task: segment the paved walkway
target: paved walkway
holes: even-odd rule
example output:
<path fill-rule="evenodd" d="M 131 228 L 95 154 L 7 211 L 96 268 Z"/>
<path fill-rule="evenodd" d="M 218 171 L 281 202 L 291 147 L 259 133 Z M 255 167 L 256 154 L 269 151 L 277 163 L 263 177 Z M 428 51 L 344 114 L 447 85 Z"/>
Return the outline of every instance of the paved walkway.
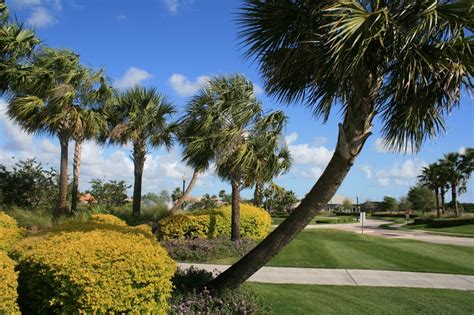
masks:
<path fill-rule="evenodd" d="M 467 290 L 474 290 L 474 276 L 430 273 L 404 272 L 394 271 L 343 269 L 296 268 L 284 267 L 263 267 L 247 281 L 254 282 L 285 284 L 306 284 L 329 285 L 366 286 L 391 287 L 433 288 L 442 289 Z M 192 266 L 212 272 L 221 273 L 230 266 L 228 265 L 196 264 L 179 263 L 179 268 L 186 269 Z"/>
<path fill-rule="evenodd" d="M 380 225 L 393 223 L 389 221 L 377 220 L 367 220 L 364 226 L 364 234 L 384 237 L 389 238 L 394 238 L 409 239 L 434 243 L 453 245 L 474 247 L 474 238 L 439 235 L 429 233 L 419 230 L 408 231 L 404 230 L 398 230 L 384 229 L 380 227 Z M 361 228 L 360 223 L 350 223 L 346 224 L 326 224 L 308 225 L 305 229 L 328 228 L 353 232 L 361 233 Z"/>

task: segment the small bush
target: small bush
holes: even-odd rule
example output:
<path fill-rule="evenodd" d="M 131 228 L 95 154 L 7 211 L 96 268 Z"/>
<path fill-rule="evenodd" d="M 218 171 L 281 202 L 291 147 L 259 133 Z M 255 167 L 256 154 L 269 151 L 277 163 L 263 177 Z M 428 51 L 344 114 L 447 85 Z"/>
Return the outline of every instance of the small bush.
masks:
<path fill-rule="evenodd" d="M 35 210 L 35 211 L 14 207 L 7 210 L 8 215 L 12 217 L 17 221 L 19 226 L 26 229 L 35 231 L 39 229 L 42 229 L 50 227 L 53 225 L 53 216 L 51 211 L 41 210 Z"/>
<path fill-rule="evenodd" d="M 214 239 L 197 238 L 195 239 L 175 239 L 163 240 L 161 243 L 166 249 L 172 258 L 179 261 L 202 262 L 207 262 L 213 260 L 231 257 L 239 257 L 244 255 L 250 251 L 257 243 L 251 239 L 241 239 L 240 243 L 233 242 L 228 238 L 221 237 Z"/>
<path fill-rule="evenodd" d="M 212 273 L 192 267 L 186 270 L 178 270 L 174 276 L 173 281 L 175 288 L 173 295 L 170 313 L 175 314 L 245 314 L 271 314 L 270 307 L 263 305 L 254 292 L 249 288 L 240 288 L 233 290 L 218 292 L 209 290 L 205 288 L 199 291 L 199 289 L 205 286 L 213 277 Z"/>
<path fill-rule="evenodd" d="M 92 221 L 100 222 L 101 223 L 114 224 L 122 226 L 126 226 L 127 225 L 126 222 L 115 216 L 110 214 L 93 214 L 90 219 Z"/>
<path fill-rule="evenodd" d="M 20 273 L 19 281 L 20 305 L 23 312 L 60 314 L 75 313 L 89 313 L 138 312 L 165 314 L 168 308 L 167 301 L 171 294 L 172 284 L 170 280 L 176 269 L 175 264 L 162 247 L 152 239 L 139 234 L 127 233 L 127 227 L 115 225 L 118 230 L 89 230 L 78 232 L 39 234 L 21 241 L 14 246 L 13 255 L 17 260 Z M 89 223 L 96 227 L 114 225 L 90 221 L 79 224 Z M 70 230 L 69 227 L 62 230 Z"/>
<path fill-rule="evenodd" d="M 15 219 L 3 212 L 0 212 L 0 251 L 8 251 L 12 245 L 22 237 L 23 233 L 22 229 L 19 228 Z"/>
<path fill-rule="evenodd" d="M 14 314 L 19 313 L 19 309 L 17 303 L 18 294 L 17 293 L 17 274 L 14 269 L 14 262 L 4 253 L 0 251 L 0 314 Z"/>
<path fill-rule="evenodd" d="M 375 212 L 370 215 L 373 217 L 378 217 L 382 218 L 384 217 L 401 218 L 405 218 L 406 216 L 405 212 L 401 211 L 397 211 L 399 212 Z M 417 214 L 411 213 L 410 214 L 410 218 L 415 218 L 419 217 Z"/>
<path fill-rule="evenodd" d="M 136 225 L 147 224 L 151 222 L 157 222 L 170 214 L 166 206 L 161 204 L 156 205 L 151 207 L 142 207 L 140 216 L 133 215 L 132 210 L 130 206 L 118 207 L 110 207 L 110 213 L 118 217 L 123 220 L 129 225 Z"/>
<path fill-rule="evenodd" d="M 213 238 L 230 235 L 231 229 L 231 206 L 225 206 L 217 209 L 201 210 L 192 212 L 187 214 L 182 214 L 167 217 L 159 221 L 159 236 L 164 239 L 177 238 L 181 239 L 190 238 Z M 241 204 L 241 218 L 240 222 L 241 236 L 245 238 L 251 238 L 256 240 L 264 238 L 269 232 L 271 228 L 271 218 L 267 211 L 248 204 Z"/>

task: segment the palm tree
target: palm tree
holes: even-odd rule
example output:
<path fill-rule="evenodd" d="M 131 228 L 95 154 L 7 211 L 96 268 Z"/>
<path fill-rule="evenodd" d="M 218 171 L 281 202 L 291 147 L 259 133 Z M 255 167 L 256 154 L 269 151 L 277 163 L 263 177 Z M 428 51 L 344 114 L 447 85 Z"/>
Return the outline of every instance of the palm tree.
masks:
<path fill-rule="evenodd" d="M 10 20 L 8 9 L 4 1 L 0 1 L 0 94 L 4 93 L 8 90 L 11 81 L 15 79 L 15 77 L 24 75 L 27 70 L 24 65 L 25 59 L 31 56 L 35 48 L 40 42 L 33 31 L 24 27 L 16 22 Z"/>
<path fill-rule="evenodd" d="M 246 172 L 246 186 L 255 185 L 253 202 L 255 206 L 261 206 L 263 202 L 263 189 L 265 183 L 273 180 L 273 178 L 289 171 L 292 163 L 291 155 L 285 142 L 282 143 L 281 129 L 286 123 L 286 117 L 280 112 L 267 116 L 275 121 L 271 122 L 264 122 L 261 124 L 270 128 L 262 128 L 252 137 L 251 142 L 254 153 L 254 158 L 248 172 Z"/>
<path fill-rule="evenodd" d="M 156 148 L 164 145 L 167 149 L 171 148 L 173 141 L 173 134 L 176 128 L 175 124 L 169 122 L 170 117 L 175 111 L 174 106 L 162 95 L 154 88 L 148 88 L 137 86 L 124 91 L 116 93 L 115 100 L 107 109 L 109 117 L 110 143 L 125 145 L 129 143 L 133 144 L 132 155 L 134 166 L 133 212 L 134 216 L 139 216 L 141 211 L 141 202 L 142 180 L 144 165 L 149 148 Z"/>
<path fill-rule="evenodd" d="M 77 99 L 79 108 L 74 130 L 72 136 L 75 142 L 73 164 L 73 178 L 71 200 L 71 212 L 76 212 L 77 210 L 80 168 L 82 145 L 85 140 L 92 139 L 107 129 L 107 124 L 106 115 L 103 109 L 106 103 L 112 94 L 112 90 L 106 80 L 103 71 L 94 72 L 88 69 L 81 67 L 83 75 L 82 82 L 77 91 L 78 95 Z"/>
<path fill-rule="evenodd" d="M 48 134 L 58 137 L 61 151 L 59 189 L 58 199 L 55 210 L 57 216 L 64 214 L 69 210 L 67 205 L 68 171 L 68 143 L 82 123 L 82 114 L 81 101 L 88 96 L 82 95 L 85 68 L 81 67 L 79 63 L 79 56 L 69 50 L 58 50 L 46 48 L 33 56 L 29 72 L 19 80 L 15 80 L 12 84 L 13 96 L 8 107 L 8 114 L 10 118 L 15 120 L 26 132 L 36 134 Z"/>
<path fill-rule="evenodd" d="M 439 163 L 433 163 L 428 166 L 422 168 L 422 174 L 418 177 L 421 184 L 426 187 L 434 191 L 436 200 L 437 217 L 440 217 L 440 207 L 439 202 L 440 188 L 444 184 L 440 181 L 441 171 Z"/>
<path fill-rule="evenodd" d="M 434 2 L 426 0 L 414 1 L 351 1 L 275 0 L 271 1 L 247 0 L 240 14 L 241 36 L 248 49 L 247 56 L 254 56 L 260 67 L 267 93 L 287 102 L 304 101 L 314 114 L 326 121 L 336 105 L 343 116 L 334 153 L 327 167 L 311 190 L 292 214 L 250 252 L 207 285 L 217 289 L 237 287 L 263 266 L 298 234 L 328 202 L 340 186 L 371 133 L 373 119 L 377 114 L 382 124 L 382 135 L 387 145 L 398 150 L 406 149 L 410 143 L 417 151 L 426 139 L 434 137 L 445 129 L 444 118 L 459 102 L 462 89 L 473 90 L 473 38 L 468 36 L 474 27 L 472 20 L 473 9 L 471 1 Z"/>
<path fill-rule="evenodd" d="M 260 155 L 257 139 L 265 134 L 269 136 L 280 133 L 286 120 L 285 116 L 280 112 L 271 113 L 267 115 L 263 113 L 261 103 L 255 98 L 252 82 L 240 75 L 214 77 L 200 92 L 191 99 L 181 123 L 184 127 L 182 140 L 183 148 L 183 159 L 196 170 L 202 171 L 208 169 L 211 163 L 215 163 L 218 176 L 231 183 L 232 191 L 232 218 L 231 239 L 237 242 L 240 238 L 240 191 L 242 187 L 246 187 L 253 184 L 253 179 L 249 176 L 251 168 L 255 165 L 255 158 Z M 276 157 L 271 163 L 275 163 Z"/>
<path fill-rule="evenodd" d="M 447 178 L 451 190 L 451 194 L 454 212 L 456 216 L 460 216 L 461 214 L 458 207 L 457 199 L 458 193 L 461 193 L 465 191 L 468 180 L 472 171 L 471 169 L 473 161 L 469 161 L 469 153 L 465 159 L 465 155 L 463 155 L 457 152 L 453 152 L 451 153 L 445 154 L 443 159 L 439 161 L 440 165 L 444 170 L 448 177 Z"/>

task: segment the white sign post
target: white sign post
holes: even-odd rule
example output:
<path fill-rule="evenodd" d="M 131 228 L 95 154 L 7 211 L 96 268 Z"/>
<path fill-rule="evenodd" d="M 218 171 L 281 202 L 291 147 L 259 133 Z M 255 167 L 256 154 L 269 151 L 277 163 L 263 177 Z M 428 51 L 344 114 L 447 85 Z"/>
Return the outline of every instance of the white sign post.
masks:
<path fill-rule="evenodd" d="M 364 228 L 365 218 L 366 220 L 365 212 L 360 212 L 360 218 L 359 218 L 361 225 L 361 231 L 363 235 L 364 232 Z"/>

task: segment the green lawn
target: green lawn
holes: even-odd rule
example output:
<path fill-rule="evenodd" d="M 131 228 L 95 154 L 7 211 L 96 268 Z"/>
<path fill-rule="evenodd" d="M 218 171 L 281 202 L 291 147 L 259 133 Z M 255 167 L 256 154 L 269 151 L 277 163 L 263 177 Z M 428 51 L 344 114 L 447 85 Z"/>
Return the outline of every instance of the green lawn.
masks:
<path fill-rule="evenodd" d="M 272 266 L 282 266 L 328 268 L 371 269 L 430 272 L 467 274 L 474 274 L 474 247 L 465 247 L 437 244 L 407 240 L 385 238 L 326 229 L 319 229 L 315 230 L 307 230 L 301 233 L 276 257 L 268 264 Z"/>
<path fill-rule="evenodd" d="M 428 232 L 433 232 L 438 233 L 444 235 L 463 236 L 470 237 L 474 237 L 474 224 L 465 225 L 452 227 L 436 228 L 429 228 L 425 226 L 427 225 L 422 224 L 424 225 L 410 225 L 405 228 L 409 229 L 413 229 L 424 230 Z"/>
<path fill-rule="evenodd" d="M 247 285 L 254 289 L 263 302 L 272 305 L 272 314 L 381 314 L 472 314 L 474 309 L 474 291 L 463 291 L 432 289 L 365 287 L 301 285 L 286 285 L 252 283 Z"/>
<path fill-rule="evenodd" d="M 356 221 L 356 217 L 352 216 L 339 216 L 335 217 L 317 216 L 309 223 L 312 224 L 330 224 L 351 223 L 355 223 Z M 285 217 L 272 217 L 272 224 L 278 224 L 282 222 L 282 221 L 286 219 Z"/>

